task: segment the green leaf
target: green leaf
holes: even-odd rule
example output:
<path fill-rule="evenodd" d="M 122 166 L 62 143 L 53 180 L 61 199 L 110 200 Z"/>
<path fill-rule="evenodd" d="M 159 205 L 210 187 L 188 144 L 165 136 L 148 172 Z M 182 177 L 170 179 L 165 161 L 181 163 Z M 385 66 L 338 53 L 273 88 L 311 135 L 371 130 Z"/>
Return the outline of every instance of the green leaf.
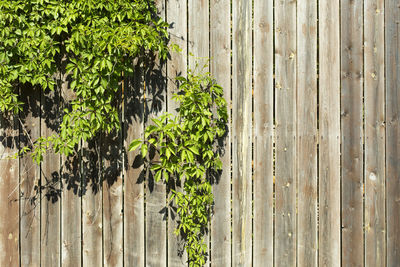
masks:
<path fill-rule="evenodd" d="M 193 146 L 191 146 L 187 148 L 194 153 L 194 154 L 199 155 L 199 151 L 197 147 Z"/>
<path fill-rule="evenodd" d="M 132 151 L 137 149 L 142 143 L 143 142 L 139 139 L 135 139 L 137 140 L 133 140 L 129 146 L 129 151 Z"/>
<path fill-rule="evenodd" d="M 147 154 L 148 150 L 148 148 L 147 144 L 143 144 L 141 147 L 141 153 L 143 158 L 145 158 Z"/>
<path fill-rule="evenodd" d="M 156 172 L 155 177 L 155 181 L 158 182 L 161 178 L 162 171 L 160 170 Z"/>

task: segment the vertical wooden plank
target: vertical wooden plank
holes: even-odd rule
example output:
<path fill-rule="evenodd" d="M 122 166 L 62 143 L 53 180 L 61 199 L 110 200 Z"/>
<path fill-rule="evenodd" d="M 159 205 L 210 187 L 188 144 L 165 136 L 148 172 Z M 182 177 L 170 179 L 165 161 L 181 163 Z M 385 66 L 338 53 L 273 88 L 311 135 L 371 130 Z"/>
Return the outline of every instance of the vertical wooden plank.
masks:
<path fill-rule="evenodd" d="M 196 66 L 196 60 L 199 65 L 199 72 L 203 66 L 207 62 L 209 55 L 209 0 L 188 0 L 188 11 L 189 27 L 188 31 L 189 45 L 189 53 L 195 55 L 193 56 L 189 57 L 189 69 L 194 71 Z M 201 60 L 195 58 L 197 57 L 203 58 Z"/>
<path fill-rule="evenodd" d="M 233 148 L 233 198 L 232 203 L 233 237 L 232 244 L 233 255 L 232 262 L 233 266 L 251 266 L 252 262 L 252 190 L 252 168 L 251 164 L 252 158 L 252 83 L 252 34 L 251 30 L 252 14 L 252 1 L 233 1 L 233 46 L 232 50 L 233 62 L 233 68 L 232 79 L 233 83 L 232 94 Z"/>
<path fill-rule="evenodd" d="M 122 177 L 122 146 L 121 132 L 114 131 L 109 134 L 104 134 L 101 138 L 102 147 L 100 148 L 102 160 L 103 207 L 103 246 L 104 250 L 103 261 L 105 266 L 123 266 L 123 193 L 122 188 L 123 184 Z M 115 105 L 121 109 L 121 94 L 116 94 L 115 100 Z"/>
<path fill-rule="evenodd" d="M 144 187 L 143 182 L 144 176 L 142 172 L 143 168 L 140 161 L 140 153 L 137 151 L 126 153 L 124 163 L 125 165 L 124 172 L 124 262 L 126 266 L 131 265 L 140 267 L 144 266 L 145 255 L 144 251 L 145 245 L 144 241 L 145 237 L 144 220 Z M 143 137 L 143 116 L 144 112 L 143 99 L 143 85 L 142 72 L 139 64 L 135 61 L 135 77 L 126 78 L 124 93 L 124 135 L 125 143 L 124 147 L 127 148 L 132 140 Z"/>
<path fill-rule="evenodd" d="M 19 198 L 19 159 L 11 159 L 18 150 L 18 129 L 17 116 L 12 116 L 0 113 L 0 118 L 0 200 L 0 266 L 20 266 L 20 251 L 19 247 L 20 243 L 19 220 L 20 207 Z"/>
<path fill-rule="evenodd" d="M 173 79 L 177 76 L 186 76 L 187 72 L 187 53 L 188 49 L 187 44 L 187 1 L 177 0 L 167 0 L 167 19 L 168 23 L 172 24 L 170 31 L 171 42 L 179 45 L 182 50 L 180 53 L 173 52 L 170 59 L 167 64 L 168 83 L 167 84 L 167 111 L 174 114 L 177 107 L 176 104 L 172 98 L 172 94 L 176 92 L 177 86 L 176 81 Z M 187 259 L 186 251 L 183 251 L 183 244 L 179 237 L 175 235 L 174 231 L 176 227 L 176 220 L 175 215 L 171 214 L 171 208 L 168 218 L 168 266 L 182 266 L 186 265 Z"/>
<path fill-rule="evenodd" d="M 317 253 L 318 249 L 317 240 L 318 229 L 317 222 L 317 123 L 317 16 L 317 0 L 315 0 L 297 2 L 297 112 L 297 170 L 298 180 L 297 184 L 298 188 L 298 223 L 297 262 L 298 266 L 318 266 L 318 262 Z"/>
<path fill-rule="evenodd" d="M 385 35 L 386 47 L 385 51 L 386 89 L 386 122 L 387 126 L 386 133 L 386 185 L 387 187 L 386 194 L 387 246 L 387 266 L 397 266 L 400 261 L 400 229 L 398 226 L 400 219 L 400 154 L 400 127 L 399 123 L 400 109 L 400 53 L 400 7 L 398 1 L 393 1 L 387 0 L 385 3 Z"/>
<path fill-rule="evenodd" d="M 295 145 L 296 137 L 296 126 L 295 122 L 296 114 L 296 12 L 296 2 L 287 0 L 283 1 L 275 0 L 275 55 L 275 83 L 276 141 L 276 212 L 275 235 L 275 264 L 278 266 L 295 266 L 296 262 L 296 191 L 295 162 L 296 149 Z"/>
<path fill-rule="evenodd" d="M 221 158 L 223 165 L 223 171 L 217 182 L 213 185 L 214 203 L 214 212 L 211 219 L 211 266 L 231 266 L 231 215 L 230 211 L 231 203 L 231 132 L 231 125 L 229 125 L 227 135 L 223 144 L 224 149 L 224 153 Z M 210 58 L 210 71 L 217 81 L 224 89 L 224 96 L 229 105 L 231 98 L 230 64 L 231 62 L 230 55 L 231 50 L 230 43 L 230 0 L 211 0 L 210 5 Z"/>
<path fill-rule="evenodd" d="M 340 209 L 340 99 L 340 54 L 339 23 L 340 17 L 339 10 L 339 0 L 319 0 L 319 134 L 319 245 L 319 266 L 340 266 Z"/>
<path fill-rule="evenodd" d="M 166 203 L 166 187 L 163 181 L 155 182 L 152 174 L 146 177 L 147 181 L 146 188 L 146 266 L 167 266 L 166 255 L 166 222 L 167 218 Z M 166 111 L 166 83 L 165 70 L 166 72 L 165 62 L 155 57 L 154 59 L 149 61 L 150 64 L 146 66 L 146 101 L 145 126 L 155 124 L 150 120 L 159 116 Z M 165 19 L 165 0 L 158 0 L 156 2 L 160 17 Z M 159 160 L 158 154 L 152 160 Z"/>
<path fill-rule="evenodd" d="M 83 266 L 102 266 L 103 255 L 101 247 L 102 249 L 102 212 L 103 208 L 102 203 L 102 193 L 100 157 L 100 142 L 99 138 L 96 138 L 88 142 L 83 142 L 83 150 L 81 163 L 82 165 L 82 237 L 82 258 Z"/>
<path fill-rule="evenodd" d="M 364 4 L 364 48 L 365 98 L 365 197 L 365 266 L 385 266 L 386 249 L 385 228 L 385 118 L 385 96 L 384 83 L 385 79 L 384 66 L 384 0 L 366 0 Z"/>
<path fill-rule="evenodd" d="M 341 156 L 342 187 L 341 192 L 342 200 L 342 264 L 345 266 L 363 266 L 363 102 L 362 104 L 363 93 L 363 1 L 341 1 L 341 127 Z"/>
<path fill-rule="evenodd" d="M 273 6 L 273 0 L 256 0 L 254 3 L 254 132 L 254 228 L 254 245 L 253 266 L 273 266 L 273 137 L 274 133 L 273 110 Z"/>
<path fill-rule="evenodd" d="M 21 228 L 21 265 L 26 266 L 40 266 L 40 205 L 41 199 L 40 192 L 38 188 L 40 177 L 40 166 L 33 162 L 30 154 L 25 154 L 20 160 L 20 180 L 21 208 L 20 212 Z M 40 99 L 41 93 L 39 88 L 32 88 L 28 87 L 21 89 L 21 98 L 24 103 L 23 110 L 20 114 L 21 123 L 20 145 L 25 146 L 32 147 L 32 143 L 40 137 Z"/>
<path fill-rule="evenodd" d="M 166 187 L 163 181 L 154 182 L 154 173 L 148 173 L 146 177 L 146 259 L 146 266 L 166 266 L 167 263 L 166 258 L 166 222 L 167 218 L 166 203 Z M 165 81 L 159 74 L 153 73 L 147 73 L 146 82 L 146 111 L 145 120 L 146 126 L 154 123 L 150 119 L 160 116 L 166 110 L 165 95 Z M 153 159 L 156 161 L 159 156 L 155 155 Z M 154 68 L 153 72 L 157 72 Z"/>
<path fill-rule="evenodd" d="M 60 182 L 61 182 L 60 165 L 60 155 L 55 153 L 53 151 L 49 151 L 44 155 L 41 167 L 41 184 L 43 187 L 42 192 L 41 215 L 41 266 L 60 266 L 60 232 L 61 228 L 60 221 L 61 195 Z M 41 136 L 46 137 L 50 136 L 58 130 L 60 118 L 60 93 L 59 89 L 52 91 L 48 90 L 41 93 Z"/>
<path fill-rule="evenodd" d="M 189 46 L 188 48 L 190 56 L 188 60 L 189 62 L 189 68 L 196 74 L 204 73 L 209 71 L 209 67 L 204 68 L 206 63 L 208 66 L 209 54 L 209 0 L 188 0 L 188 26 L 189 24 L 188 33 Z M 209 250 L 209 233 L 207 233 L 204 238 L 205 242 L 206 242 Z M 206 261 L 205 266 L 209 265 L 209 253 Z"/>
<path fill-rule="evenodd" d="M 80 196 L 81 184 L 80 159 L 79 155 L 76 154 L 68 157 L 64 156 L 61 157 L 62 171 L 62 179 L 61 220 L 61 265 L 63 266 L 77 267 L 81 266 L 81 200 Z M 63 107 L 67 108 L 67 103 L 75 97 L 73 91 L 68 89 L 68 84 L 66 80 L 66 76 L 62 75 L 61 80 L 63 81 L 62 84 L 61 92 Z"/>

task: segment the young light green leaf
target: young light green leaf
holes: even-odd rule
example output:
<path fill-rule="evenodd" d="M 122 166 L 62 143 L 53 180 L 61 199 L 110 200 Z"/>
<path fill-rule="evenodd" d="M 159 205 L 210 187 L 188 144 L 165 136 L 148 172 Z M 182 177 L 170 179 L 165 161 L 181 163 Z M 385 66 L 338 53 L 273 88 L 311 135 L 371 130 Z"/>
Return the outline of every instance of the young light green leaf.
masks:
<path fill-rule="evenodd" d="M 141 153 L 143 158 L 145 158 L 147 154 L 148 150 L 148 148 L 147 144 L 143 144 L 141 147 Z"/>
<path fill-rule="evenodd" d="M 137 149 L 142 143 L 143 142 L 139 139 L 135 139 L 137 140 L 133 140 L 129 146 L 129 151 L 132 151 Z"/>

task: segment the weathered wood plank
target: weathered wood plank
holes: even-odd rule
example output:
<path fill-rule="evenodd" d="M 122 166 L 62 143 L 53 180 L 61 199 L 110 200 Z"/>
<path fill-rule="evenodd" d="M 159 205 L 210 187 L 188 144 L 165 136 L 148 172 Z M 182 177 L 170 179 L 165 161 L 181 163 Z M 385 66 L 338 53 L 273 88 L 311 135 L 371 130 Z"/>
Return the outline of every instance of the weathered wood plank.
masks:
<path fill-rule="evenodd" d="M 213 186 L 214 202 L 214 209 L 211 221 L 211 266 L 231 266 L 231 215 L 230 211 L 231 205 L 231 145 L 231 125 L 229 125 L 227 135 L 224 141 L 224 153 L 221 158 L 223 165 L 223 172 L 219 178 Z M 230 0 L 211 0 L 210 5 L 210 71 L 217 81 L 224 89 L 224 96 L 228 104 L 228 109 L 231 101 L 230 64 L 231 61 L 230 56 L 231 49 L 230 44 Z"/>
<path fill-rule="evenodd" d="M 317 235 L 318 231 L 317 220 L 317 194 L 318 190 L 317 185 L 317 0 L 315 0 L 297 2 L 297 101 L 297 159 L 298 191 L 298 223 L 297 230 L 298 234 L 297 251 L 297 266 L 318 266 L 318 254 Z"/>
<path fill-rule="evenodd" d="M 163 181 L 154 182 L 154 175 L 147 175 L 146 180 L 146 266 L 167 266 L 166 235 L 166 222 L 167 218 L 166 203 L 166 187 Z M 166 111 L 166 79 L 165 75 L 166 69 L 166 63 L 155 57 L 146 67 L 146 98 L 145 127 L 154 123 L 150 120 L 157 117 Z M 156 2 L 160 17 L 165 19 L 165 0 L 158 0 Z M 159 156 L 156 154 L 153 160 L 159 160 Z"/>
<path fill-rule="evenodd" d="M 103 208 L 102 203 L 102 193 L 100 157 L 100 140 L 99 138 L 83 143 L 83 148 L 81 164 L 82 164 L 82 213 L 82 258 L 83 266 L 101 266 L 103 261 L 103 254 L 101 249 L 103 245 L 102 240 L 102 212 Z"/>
<path fill-rule="evenodd" d="M 21 208 L 20 212 L 21 230 L 21 265 L 26 266 L 40 266 L 40 210 L 41 198 L 38 186 L 40 183 L 40 166 L 33 162 L 30 154 L 26 154 L 20 158 L 20 182 Z M 25 146 L 32 147 L 32 145 L 40 136 L 40 100 L 41 92 L 39 88 L 26 87 L 21 89 L 21 98 L 24 103 L 23 110 L 20 114 L 21 123 L 20 126 L 20 145 Z"/>
<path fill-rule="evenodd" d="M 319 0 L 319 134 L 319 233 L 319 266 L 340 266 L 340 250 L 341 246 L 340 235 L 340 140 L 340 56 L 339 22 L 340 18 L 339 9 L 339 0 Z"/>
<path fill-rule="evenodd" d="M 44 155 L 41 167 L 41 184 L 44 188 L 42 189 L 41 216 L 41 266 L 60 266 L 60 235 L 61 227 L 60 223 L 61 209 L 61 193 L 60 184 L 61 180 L 60 165 L 60 155 L 50 151 Z M 42 137 L 47 137 L 55 134 L 59 127 L 60 115 L 60 92 L 59 88 L 54 91 L 47 90 L 41 93 L 41 123 L 40 128 Z"/>
<path fill-rule="evenodd" d="M 346 266 L 363 266 L 363 102 L 362 104 L 363 93 L 363 5 L 362 1 L 342 1 L 341 4 L 341 156 L 341 172 L 342 176 L 341 199 L 342 203 L 341 207 L 342 223 L 342 264 Z"/>
<path fill-rule="evenodd" d="M 189 27 L 188 31 L 189 45 L 189 54 L 193 54 L 193 56 L 189 57 L 189 69 L 195 71 L 197 62 L 198 66 L 197 71 L 201 71 L 203 66 L 207 61 L 209 57 L 209 0 L 188 0 L 188 11 Z M 204 70 L 208 72 L 208 69 Z"/>
<path fill-rule="evenodd" d="M 364 98 L 365 104 L 365 199 L 365 266 L 385 266 L 386 259 L 385 216 L 385 99 L 384 46 L 384 0 L 366 0 L 364 4 L 364 56 L 365 94 Z"/>
<path fill-rule="evenodd" d="M 166 207 L 166 186 L 162 180 L 155 182 L 154 177 L 154 173 L 147 173 L 146 180 L 146 266 L 166 266 L 166 222 L 167 218 Z M 150 119 L 157 117 L 166 111 L 165 94 L 166 96 L 166 80 L 161 75 L 163 68 L 159 65 L 159 71 L 155 67 L 146 74 L 146 102 L 145 125 L 146 126 L 154 124 Z M 157 161 L 159 157 L 158 155 L 154 155 L 153 160 Z"/>
<path fill-rule="evenodd" d="M 105 134 L 101 138 L 102 145 L 100 149 L 102 161 L 103 207 L 103 247 L 104 251 L 103 260 L 105 266 L 123 266 L 123 196 L 122 157 L 122 136 L 121 132 L 114 131 L 109 134 Z M 115 105 L 122 109 L 122 96 L 118 93 L 114 99 Z"/>
<path fill-rule="evenodd" d="M 0 198 L 0 247 L 1 251 L 0 256 L 0 266 L 19 266 L 20 261 L 19 216 L 20 211 L 19 192 L 20 188 L 19 183 L 19 159 L 11 159 L 18 150 L 18 143 L 19 125 L 16 116 L 12 117 L 4 114 L 0 114 Z"/>
<path fill-rule="evenodd" d="M 233 144 L 233 169 L 232 173 L 233 195 L 232 203 L 233 237 L 232 243 L 233 249 L 232 262 L 233 266 L 251 266 L 252 262 L 252 250 L 251 246 L 252 238 L 252 165 L 252 119 L 251 115 L 252 109 L 252 36 L 251 28 L 252 14 L 252 1 L 234 1 L 232 6 L 233 14 L 233 46 L 232 50 L 233 62 L 233 66 L 232 80 L 233 84 L 232 93 L 232 117 L 233 125 L 232 130 Z"/>
<path fill-rule="evenodd" d="M 253 257 L 254 261 L 253 266 L 273 266 L 273 137 L 274 133 L 273 110 L 273 22 L 273 1 L 256 0 L 254 3 L 254 224 L 254 236 L 253 234 L 254 253 Z"/>
<path fill-rule="evenodd" d="M 144 201 L 143 166 L 140 165 L 140 156 L 138 151 L 126 152 L 124 163 L 124 219 L 124 262 L 126 266 L 130 264 L 140 267 L 144 266 L 145 262 L 145 254 L 144 250 L 145 246 L 144 211 Z M 124 147 L 127 148 L 132 140 L 143 137 L 144 113 L 143 96 L 143 83 L 142 70 L 136 61 L 135 64 L 135 77 L 125 78 L 124 99 L 124 135 L 125 143 Z"/>
<path fill-rule="evenodd" d="M 61 158 L 62 170 L 61 168 L 62 175 L 61 210 L 61 265 L 64 266 L 77 267 L 81 266 L 81 199 L 80 195 L 81 185 L 80 155 L 75 154 L 67 157 L 63 155 Z M 62 80 L 61 95 L 63 108 L 67 108 L 67 102 L 75 98 L 73 90 L 68 90 L 68 84 L 64 75 L 61 79 Z"/>
<path fill-rule="evenodd" d="M 176 102 L 172 99 L 172 95 L 176 90 L 177 86 L 174 79 L 177 76 L 186 76 L 187 72 L 187 53 L 188 49 L 187 44 L 187 1 L 173 0 L 169 0 L 167 3 L 167 20 L 172 26 L 169 31 L 170 32 L 171 42 L 179 45 L 182 50 L 180 53 L 173 52 L 170 59 L 167 64 L 167 72 L 168 76 L 167 89 L 167 111 L 174 114 L 177 107 Z M 187 256 L 185 251 L 183 251 L 183 244 L 179 237 L 175 235 L 174 231 L 176 227 L 176 218 L 171 209 L 169 209 L 168 224 L 168 266 L 185 266 L 187 261 Z"/>
<path fill-rule="evenodd" d="M 275 243 L 275 265 L 280 266 L 295 266 L 296 262 L 296 183 L 295 162 L 296 148 L 295 144 L 296 140 L 296 62 L 296 1 L 277 1 L 275 3 L 275 79 L 276 144 L 276 167 L 275 171 L 276 182 L 275 186 L 276 202 Z"/>
<path fill-rule="evenodd" d="M 400 149 L 400 126 L 399 122 L 400 110 L 400 32 L 399 24 L 400 18 L 400 11 L 399 2 L 387 0 L 385 3 L 385 35 L 386 47 L 385 51 L 386 95 L 386 179 L 386 193 L 387 249 L 387 266 L 397 266 L 400 261 L 400 229 L 398 225 L 400 218 Z"/>
<path fill-rule="evenodd" d="M 189 51 L 189 55 L 194 55 L 189 57 L 189 69 L 193 71 L 195 75 L 196 74 L 200 74 L 205 72 L 209 72 L 209 67 L 208 63 L 210 50 L 209 52 L 209 0 L 188 0 L 188 18 L 189 22 L 188 35 L 189 45 L 188 49 Z M 209 260 L 210 250 L 209 243 L 210 239 L 209 233 L 206 233 L 204 239 L 208 246 L 208 256 L 206 260 L 205 266 L 209 265 Z"/>

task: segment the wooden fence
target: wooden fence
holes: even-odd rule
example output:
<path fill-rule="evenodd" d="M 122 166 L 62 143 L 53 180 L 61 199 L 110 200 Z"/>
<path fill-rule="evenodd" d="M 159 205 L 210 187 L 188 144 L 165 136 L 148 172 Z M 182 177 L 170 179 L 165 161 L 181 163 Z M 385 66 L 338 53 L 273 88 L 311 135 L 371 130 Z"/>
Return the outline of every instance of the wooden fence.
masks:
<path fill-rule="evenodd" d="M 174 53 L 165 65 L 149 71 L 137 66 L 137 78 L 125 81 L 121 134 L 82 144 L 80 155 L 72 159 L 49 153 L 38 169 L 27 156 L 17 160 L 6 159 L 22 144 L 27 143 L 26 132 L 33 138 L 50 134 L 58 127 L 63 99 L 70 97 L 67 88 L 61 88 L 60 93 L 23 92 L 22 97 L 26 104 L 25 111 L 16 118 L 1 119 L 0 168 L 0 266 L 184 266 L 186 258 L 181 241 L 172 233 L 176 221 L 166 207 L 166 185 L 152 182 L 134 163 L 136 154 L 124 150 L 130 140 L 141 136 L 149 118 L 175 108 L 170 96 L 176 86 L 171 79 L 178 74 L 185 75 L 195 62 L 189 53 L 202 57 L 211 57 L 210 70 L 224 89 L 231 108 L 229 132 L 223 158 L 224 170 L 218 184 L 214 185 L 215 205 L 208 238 L 210 250 L 208 265 L 221 266 L 400 266 L 400 1 L 393 0 L 158 0 L 160 13 L 171 23 L 171 38 L 183 49 L 180 54 Z"/>

